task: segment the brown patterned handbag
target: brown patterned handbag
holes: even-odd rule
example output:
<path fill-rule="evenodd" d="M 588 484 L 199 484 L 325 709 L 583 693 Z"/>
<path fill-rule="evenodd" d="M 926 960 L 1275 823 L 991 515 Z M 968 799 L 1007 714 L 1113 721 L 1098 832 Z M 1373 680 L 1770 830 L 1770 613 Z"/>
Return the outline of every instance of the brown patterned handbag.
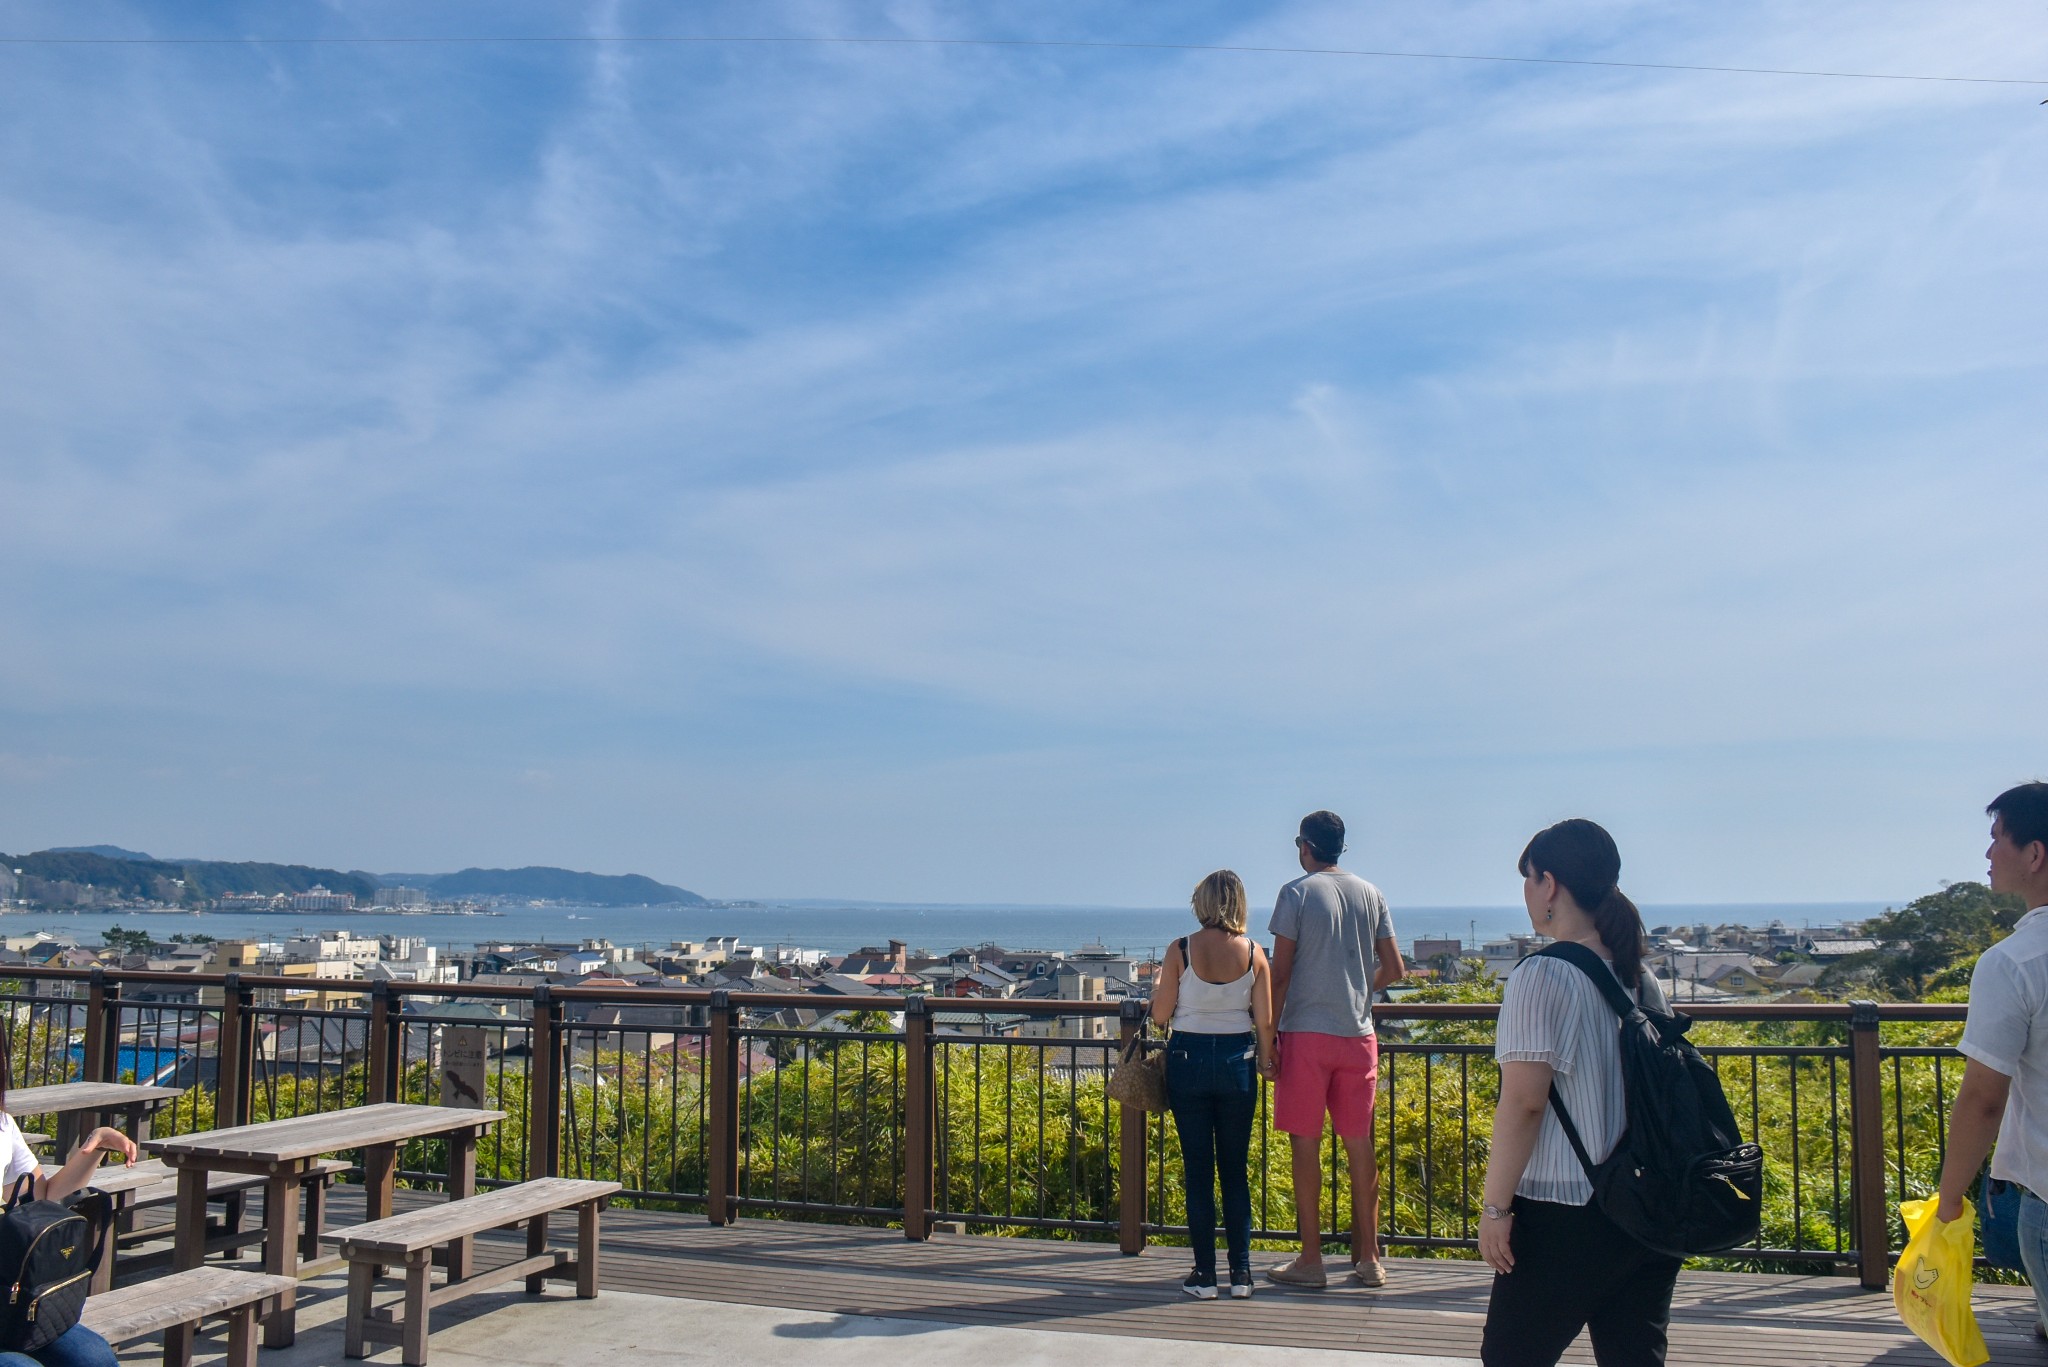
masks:
<path fill-rule="evenodd" d="M 1165 1075 L 1166 1046 L 1164 1041 L 1147 1040 L 1142 1030 L 1125 1044 L 1120 1061 L 1108 1081 L 1106 1092 L 1109 1099 L 1141 1111 L 1156 1112 L 1167 1110 Z"/>

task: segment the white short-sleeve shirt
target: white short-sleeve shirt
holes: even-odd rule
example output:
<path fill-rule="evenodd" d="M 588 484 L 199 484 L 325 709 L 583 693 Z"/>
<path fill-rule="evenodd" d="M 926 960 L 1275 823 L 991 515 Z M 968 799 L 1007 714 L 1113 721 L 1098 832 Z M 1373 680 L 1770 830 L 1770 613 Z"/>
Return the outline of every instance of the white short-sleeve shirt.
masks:
<path fill-rule="evenodd" d="M 1626 1097 L 1620 1057 L 1620 1019 L 1600 990 L 1581 968 L 1558 957 L 1530 956 L 1513 968 L 1505 987 L 1496 1036 L 1497 1062 L 1542 1062 L 1553 1068 L 1555 1086 L 1595 1164 L 1610 1155 L 1626 1128 Z M 1585 1205 L 1593 1199 L 1593 1189 L 1552 1108 L 1546 1105 L 1536 1145 L 1516 1187 L 1516 1195 L 1560 1204 Z M 1646 969 L 1635 997 L 1644 1007 L 1667 1010 L 1662 992 Z"/>
<path fill-rule="evenodd" d="M 1993 1177 L 2018 1183 L 2038 1195 L 2048 1195 L 2048 907 L 2036 907 L 2023 916 L 2009 936 L 1983 952 L 1974 971 L 1965 1029 L 1958 1047 L 1962 1053 L 2012 1080 L 1991 1168 Z"/>
<path fill-rule="evenodd" d="M 37 1173 L 40 1168 L 39 1162 L 28 1146 L 19 1127 L 11 1116 L 0 1112 L 0 1165 L 0 1190 L 10 1194 L 14 1185 L 23 1175 Z"/>

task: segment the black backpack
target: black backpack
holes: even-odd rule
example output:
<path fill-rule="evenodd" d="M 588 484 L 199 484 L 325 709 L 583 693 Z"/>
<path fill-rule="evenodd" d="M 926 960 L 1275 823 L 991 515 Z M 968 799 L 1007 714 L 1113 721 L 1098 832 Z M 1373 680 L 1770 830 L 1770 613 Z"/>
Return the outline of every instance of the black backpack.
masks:
<path fill-rule="evenodd" d="M 1685 1037 L 1690 1018 L 1640 1006 L 1621 985 L 1609 965 L 1585 945 L 1559 941 L 1537 952 L 1573 963 L 1591 978 L 1620 1018 L 1620 1053 L 1626 1096 L 1626 1127 L 1611 1156 L 1594 1165 L 1553 1082 L 1548 1100 L 1593 1187 L 1595 1204 L 1626 1233 L 1653 1251 L 1679 1257 L 1722 1253 L 1757 1239 L 1760 1229 L 1764 1153 L 1757 1144 L 1744 1142 L 1713 1067 Z"/>
<path fill-rule="evenodd" d="M 33 1199 L 33 1176 L 25 1176 L 17 1182 L 0 1217 L 0 1282 L 6 1286 L 7 1298 L 0 1305 L 0 1351 L 32 1353 L 50 1344 L 77 1323 L 107 1234 L 105 1199 L 96 1193 L 82 1193 L 69 1203 Z"/>

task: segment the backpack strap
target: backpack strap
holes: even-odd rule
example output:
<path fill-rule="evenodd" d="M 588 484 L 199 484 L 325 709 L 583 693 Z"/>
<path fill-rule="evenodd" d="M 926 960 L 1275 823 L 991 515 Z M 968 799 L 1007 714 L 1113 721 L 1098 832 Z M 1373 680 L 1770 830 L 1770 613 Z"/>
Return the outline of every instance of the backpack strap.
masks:
<path fill-rule="evenodd" d="M 1563 960 L 1577 966 L 1595 984 L 1609 1005 L 1623 1021 L 1641 1008 L 1624 989 L 1606 961 L 1585 945 L 1569 941 L 1557 941 L 1537 951 L 1537 955 Z M 1548 1100 L 1571 1147 L 1590 1181 L 1596 1178 L 1595 1166 L 1553 1080 L 1549 1090 Z"/>
<path fill-rule="evenodd" d="M 1596 1181 L 1596 1170 L 1581 1137 L 1562 1100 L 1554 1079 L 1549 1090 L 1548 1100 L 1558 1119 L 1566 1137 L 1589 1181 Z"/>
<path fill-rule="evenodd" d="M 1624 1019 L 1640 1009 L 1639 1003 L 1630 996 L 1613 971 L 1609 963 L 1585 945 L 1569 941 L 1557 941 L 1535 952 L 1540 956 L 1560 959 L 1575 965 L 1590 978 L 1619 1018 Z"/>

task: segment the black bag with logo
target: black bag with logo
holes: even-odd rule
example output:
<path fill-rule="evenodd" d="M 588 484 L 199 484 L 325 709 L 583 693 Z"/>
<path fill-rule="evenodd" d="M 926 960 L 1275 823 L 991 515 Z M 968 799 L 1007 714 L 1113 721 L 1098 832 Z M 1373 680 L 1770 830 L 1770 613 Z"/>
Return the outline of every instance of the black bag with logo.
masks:
<path fill-rule="evenodd" d="M 1610 1157 L 1594 1164 L 1553 1082 L 1548 1100 L 1593 1187 L 1595 1204 L 1625 1232 L 1653 1251 L 1679 1257 L 1722 1253 L 1755 1240 L 1759 1234 L 1764 1155 L 1758 1144 L 1744 1142 L 1713 1067 L 1685 1037 L 1692 1021 L 1681 1014 L 1643 1008 L 1623 988 L 1609 965 L 1585 945 L 1559 941 L 1537 952 L 1573 963 L 1591 978 L 1620 1018 L 1620 1055 L 1626 1094 L 1626 1128 Z"/>
<path fill-rule="evenodd" d="M 0 1351 L 32 1353 L 55 1341 L 78 1321 L 107 1232 L 105 1198 L 95 1193 L 81 1193 L 69 1202 L 33 1199 L 33 1175 L 18 1180 L 0 1217 L 0 1282 L 6 1286 L 6 1300 L 0 1303 Z"/>

